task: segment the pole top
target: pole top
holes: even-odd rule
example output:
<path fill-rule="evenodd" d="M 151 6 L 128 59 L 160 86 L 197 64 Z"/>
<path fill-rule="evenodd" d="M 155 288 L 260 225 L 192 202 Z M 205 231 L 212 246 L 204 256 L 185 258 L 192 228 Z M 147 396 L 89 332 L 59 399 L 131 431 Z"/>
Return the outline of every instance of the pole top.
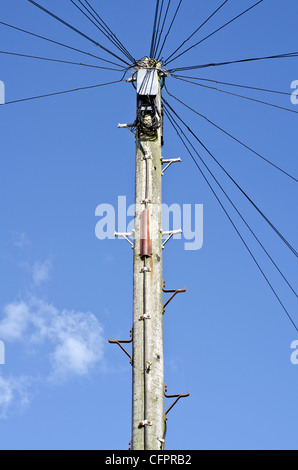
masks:
<path fill-rule="evenodd" d="M 144 69 L 142 68 L 151 69 L 161 69 L 162 67 L 162 65 L 158 60 L 146 57 L 145 57 L 138 61 L 137 64 L 137 69 Z"/>

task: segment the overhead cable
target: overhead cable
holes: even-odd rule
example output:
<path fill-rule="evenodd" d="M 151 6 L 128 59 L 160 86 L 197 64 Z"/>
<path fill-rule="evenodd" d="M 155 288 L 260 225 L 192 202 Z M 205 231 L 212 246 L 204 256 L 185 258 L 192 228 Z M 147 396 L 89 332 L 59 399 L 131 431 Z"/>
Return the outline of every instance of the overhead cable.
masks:
<path fill-rule="evenodd" d="M 211 157 L 238 189 L 250 203 L 273 230 L 284 243 L 297 258 L 298 254 L 295 249 L 268 218 L 241 187 L 215 157 L 201 140 L 197 136 L 192 130 L 185 122 L 176 112 L 168 102 L 163 98 L 164 102 L 168 107 L 182 123 L 199 143 L 204 149 Z"/>
<path fill-rule="evenodd" d="M 179 54 L 170 60 L 166 60 L 165 63 L 167 65 L 182 56 L 208 39 L 241 17 L 256 7 L 264 1 L 265 0 L 259 0 L 259 1 L 247 9 L 219 28 L 214 31 L 210 34 L 202 39 L 198 42 Z"/>
<path fill-rule="evenodd" d="M 165 112 L 170 122 L 192 159 L 210 189 L 227 217 L 253 260 L 275 296 L 291 323 L 294 327 L 297 332 L 298 330 L 297 325 L 277 293 L 264 271 L 246 242 L 240 232 L 227 210 L 214 189 L 211 184 L 204 172 L 191 151 L 185 141 L 186 140 L 200 159 L 203 164 L 204 162 L 202 158 L 194 147 L 189 140 L 181 127 L 169 111 L 165 105 Z"/>
<path fill-rule="evenodd" d="M 225 0 L 206 20 L 185 40 L 181 43 L 179 47 L 166 59 L 167 64 L 168 63 L 170 58 L 174 56 L 192 37 L 198 32 L 222 9 L 229 0 Z"/>
<path fill-rule="evenodd" d="M 81 50 L 60 42 L 54 40 L 37 34 L 20 28 L 10 24 L 5 23 L 0 21 L 0 24 L 12 29 L 19 31 L 32 36 L 60 46 L 66 48 L 70 50 L 84 54 L 97 59 L 106 63 L 112 64 L 122 68 L 123 69 L 122 65 L 111 61 L 100 57 L 91 53 Z"/>
<path fill-rule="evenodd" d="M 27 0 L 35 6 L 67 27 L 78 34 L 86 39 L 93 44 L 119 60 L 129 66 L 131 65 L 123 59 L 106 48 L 90 37 L 73 26 L 53 13 L 48 10 L 34 1 L 35 0 Z"/>
<path fill-rule="evenodd" d="M 284 170 L 262 155 L 254 150 L 242 141 L 234 136 L 212 121 L 204 115 L 200 113 L 196 110 L 190 106 L 188 105 L 177 97 L 169 92 L 168 88 L 166 88 L 167 93 L 173 98 L 188 109 L 204 119 L 213 126 L 228 136 L 248 150 L 282 173 L 292 179 L 293 181 L 298 182 L 298 179 Z"/>
<path fill-rule="evenodd" d="M 47 94 L 31 97 L 17 100 L 11 101 L 6 102 L 2 104 L 0 104 L 0 106 L 6 106 L 12 104 L 34 100 L 50 97 L 60 95 L 71 93 L 84 90 L 93 89 L 110 85 L 116 84 L 122 82 L 123 82 L 123 77 L 122 79 L 115 81 L 100 84 L 84 87 L 77 88 L 69 90 L 63 91 Z"/>

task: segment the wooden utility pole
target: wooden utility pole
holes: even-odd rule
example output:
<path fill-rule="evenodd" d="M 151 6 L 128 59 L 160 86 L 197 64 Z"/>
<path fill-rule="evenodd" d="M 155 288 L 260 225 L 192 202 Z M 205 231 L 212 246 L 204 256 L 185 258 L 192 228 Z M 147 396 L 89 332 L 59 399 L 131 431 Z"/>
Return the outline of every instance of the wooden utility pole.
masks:
<path fill-rule="evenodd" d="M 136 132 L 135 228 L 134 261 L 133 349 L 132 364 L 133 368 L 132 431 L 132 450 L 161 450 L 165 428 L 164 391 L 163 317 L 162 233 L 161 216 L 162 184 L 162 158 L 161 154 L 163 126 L 162 120 L 160 64 L 150 59 L 144 59 L 139 65 L 137 72 L 137 109 Z"/>
<path fill-rule="evenodd" d="M 168 74 L 161 69 L 161 64 L 154 59 L 146 58 L 138 62 L 134 76 L 126 81 L 136 83 L 137 97 L 137 116 L 134 124 L 119 124 L 119 128 L 131 128 L 136 130 L 135 224 L 133 233 L 115 233 L 115 236 L 124 237 L 134 248 L 133 299 L 133 326 L 131 340 L 121 341 L 109 340 L 110 343 L 117 344 L 130 357 L 133 370 L 132 423 L 132 433 L 131 450 L 164 450 L 164 443 L 167 414 L 180 399 L 190 394 L 167 395 L 164 379 L 163 317 L 164 309 L 175 296 L 186 289 L 165 290 L 163 280 L 162 255 L 164 246 L 173 235 L 183 231 L 175 230 L 162 232 L 162 175 L 172 163 L 181 162 L 180 158 L 163 160 L 161 152 L 163 141 L 163 108 L 161 102 L 161 83 Z M 165 413 L 164 397 L 176 399 Z M 123 348 L 122 343 L 132 343 L 132 356 Z M 163 306 L 163 292 L 173 294 Z M 163 243 L 163 235 L 168 236 Z M 129 239 L 134 237 L 134 243 Z"/>

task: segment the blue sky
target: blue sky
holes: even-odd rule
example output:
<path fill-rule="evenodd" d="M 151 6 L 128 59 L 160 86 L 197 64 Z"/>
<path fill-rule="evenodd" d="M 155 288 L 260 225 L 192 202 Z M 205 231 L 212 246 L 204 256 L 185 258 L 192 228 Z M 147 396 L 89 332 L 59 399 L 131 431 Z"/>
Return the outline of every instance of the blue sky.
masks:
<path fill-rule="evenodd" d="M 5 342 L 6 364 L 0 366 L 0 449 L 127 449 L 131 431 L 131 367 L 118 348 L 108 345 L 108 338 L 128 339 L 132 320 L 132 251 L 124 241 L 111 240 L 99 241 L 95 235 L 95 208 L 102 203 L 117 205 L 118 196 L 127 196 L 128 205 L 134 203 L 134 139 L 129 132 L 117 129 L 118 122 L 133 122 L 135 117 L 135 92 L 129 83 L 5 106 L 0 109 L 1 121 L 0 340 Z M 183 241 L 171 240 L 164 253 L 164 277 L 168 288 L 187 287 L 187 293 L 177 297 L 167 310 L 165 318 L 165 379 L 170 394 L 191 391 L 191 397 L 180 402 L 168 416 L 167 449 L 296 449 L 298 366 L 291 365 L 291 343 L 298 339 L 298 335 L 174 132 L 166 120 L 164 157 L 182 158 L 182 164 L 172 167 L 164 178 L 163 197 L 166 204 L 204 204 L 204 245 L 200 251 L 185 251 Z M 171 92 L 285 170 L 297 177 L 296 115 L 291 113 L 167 78 L 167 86 Z M 164 95 L 205 144 L 296 249 L 297 236 L 297 188 L 294 182 L 170 99 Z M 293 52 L 297 50 L 297 2 L 293 0 L 265 0 L 261 5 L 172 64 L 184 66 Z M 0 78 L 5 84 L 7 101 L 107 82 L 121 78 L 116 72 L 0 55 Z M 129 4 L 117 0 L 110 2 L 94 1 L 94 5 L 137 59 L 149 54 L 154 10 L 147 2 L 132 0 Z M 291 83 L 298 78 L 297 58 L 226 66 L 189 75 L 292 93 Z M 96 54 L 97 48 L 22 0 L 3 0 L 0 20 Z M 297 290 L 297 267 L 295 257 L 212 162 L 206 153 L 202 152 L 204 158 L 293 286 Z M 96 60 L 0 26 L 1 50 L 96 64 Z M 168 55 L 218 7 L 220 1 L 184 1 L 165 50 Z M 226 207 L 293 318 L 298 323 L 296 298 L 266 258 L 232 209 Z M 99 40 L 97 30 L 80 16 L 69 1 L 44 0 L 42 4 Z M 199 40 L 251 5 L 252 1 L 231 0 L 198 35 Z M 298 111 L 289 97 L 245 90 L 243 94 Z"/>

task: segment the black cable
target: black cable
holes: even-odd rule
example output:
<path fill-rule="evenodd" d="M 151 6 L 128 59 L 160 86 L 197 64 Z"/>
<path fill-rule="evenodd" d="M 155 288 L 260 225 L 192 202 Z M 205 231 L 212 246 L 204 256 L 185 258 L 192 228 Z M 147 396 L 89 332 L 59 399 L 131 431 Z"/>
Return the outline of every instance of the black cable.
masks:
<path fill-rule="evenodd" d="M 213 174 L 205 162 L 204 162 L 202 158 L 201 160 L 204 165 L 224 194 L 230 203 L 244 223 L 267 256 L 284 280 L 288 286 L 292 291 L 295 295 L 297 297 L 298 297 L 297 293 L 285 276 L 275 262 L 258 237 L 246 221 L 245 219 L 235 205 L 222 186 L 217 179 Z"/>
<path fill-rule="evenodd" d="M 23 102 L 38 99 L 55 96 L 58 95 L 66 94 L 83 90 L 91 89 L 101 87 L 118 83 L 123 82 L 124 77 L 123 77 L 119 80 L 96 85 L 78 88 L 75 89 L 58 92 L 53 93 L 49 94 L 41 95 L 33 97 L 17 100 L 12 101 L 1 104 L 0 105 L 1 106 Z"/>
<path fill-rule="evenodd" d="M 155 57 L 155 51 L 157 40 L 160 30 L 160 25 L 163 8 L 164 4 L 164 0 L 160 0 L 161 2 L 161 6 L 159 10 L 158 18 L 156 26 L 154 42 L 153 47 L 152 57 Z"/>
<path fill-rule="evenodd" d="M 164 431 L 162 440 L 161 445 L 161 449 L 159 450 L 165 450 L 165 443 L 167 431 L 167 420 L 165 417 L 164 426 Z"/>
<path fill-rule="evenodd" d="M 89 12 L 95 19 L 97 18 L 98 24 L 112 37 L 123 50 L 123 53 L 125 50 L 128 55 L 128 57 L 132 62 L 136 62 L 134 58 L 129 52 L 123 44 L 108 26 L 100 16 L 98 13 L 87 0 L 84 0 L 90 9 Z M 96 16 L 92 15 L 92 11 L 95 15 Z"/>
<path fill-rule="evenodd" d="M 169 72 L 172 73 L 183 71 L 186 71 L 199 69 L 213 67 L 228 65 L 238 64 L 239 63 L 246 63 L 255 61 L 270 60 L 284 58 L 289 58 L 298 57 L 298 52 L 292 52 L 294 53 L 289 53 L 270 56 L 264 57 L 252 58 L 244 59 L 233 61 L 229 61 L 217 63 L 212 63 L 200 65 L 184 67 L 169 69 Z"/>
<path fill-rule="evenodd" d="M 169 35 L 171 31 L 177 16 L 181 6 L 182 2 L 182 0 L 180 0 L 175 12 L 172 20 L 169 27 L 167 32 L 164 38 L 164 40 L 162 44 L 161 48 L 159 52 L 159 55 L 160 57 L 164 48 Z"/>
<path fill-rule="evenodd" d="M 159 33 L 160 35 L 160 28 L 161 20 L 164 4 L 164 0 L 161 0 L 161 5 L 158 17 L 158 22 L 157 22 L 155 38 L 153 50 L 153 54 L 152 57 L 155 57 L 157 44 Z"/>
<path fill-rule="evenodd" d="M 154 43 L 153 57 L 156 58 L 157 48 L 159 47 L 161 31 L 161 21 L 164 5 L 164 0 L 162 0 L 159 16 L 156 30 L 155 45 Z"/>
<path fill-rule="evenodd" d="M 244 245 L 263 276 L 286 314 L 288 318 L 294 327 L 297 332 L 298 328 L 290 314 L 282 302 L 276 291 L 270 282 L 268 278 L 254 255 L 230 216 L 227 211 L 225 207 L 216 193 L 208 179 L 198 163 L 196 159 L 185 142 L 182 136 L 183 135 L 200 159 L 204 163 L 202 158 L 193 146 L 177 122 L 169 112 L 165 106 L 165 112 L 170 122 L 192 159 L 196 166 L 199 170 L 205 181 L 220 205 Z"/>
<path fill-rule="evenodd" d="M 74 1 L 75 0 L 70 0 L 71 2 L 83 15 L 85 17 L 106 37 L 112 44 L 130 60 L 132 60 L 132 59 L 124 49 L 117 44 L 113 38 L 111 38 L 111 35 L 106 33 L 103 29 L 103 28 L 98 25 L 98 21 L 90 11 L 81 1 L 82 0 L 78 0 L 79 2 L 86 11 L 92 16 L 93 16 L 96 21 L 96 22 L 91 19 L 88 15 L 88 14 L 83 11 Z"/>
<path fill-rule="evenodd" d="M 61 23 L 66 26 L 70 29 L 86 39 L 109 54 L 116 58 L 127 65 L 130 66 L 130 64 L 97 42 L 87 35 L 68 23 L 56 15 L 37 3 L 33 0 L 28 0 L 28 1 L 41 10 Z"/>
<path fill-rule="evenodd" d="M 68 61 L 50 58 L 41 57 L 39 56 L 35 56 L 24 54 L 5 51 L 0 51 L 0 54 L 10 55 L 15 56 L 19 56 L 19 57 L 35 59 L 46 61 L 54 62 L 73 65 L 93 68 L 100 69 L 123 72 L 123 70 L 119 69 L 104 67 L 94 65 Z"/>
<path fill-rule="evenodd" d="M 144 450 L 147 450 L 147 440 L 148 442 L 147 429 L 148 424 L 147 421 L 147 376 L 148 372 L 147 365 L 147 335 L 146 331 L 147 313 L 147 285 L 146 281 L 147 265 L 147 260 L 145 255 L 143 265 L 143 327 L 143 359 L 144 381 L 144 386 L 143 390 L 144 398 Z M 145 185 L 145 192 L 144 196 L 145 204 L 145 209 L 147 209 L 148 193 L 148 177 L 149 179 L 148 159 L 145 158 L 145 172 L 146 172 Z M 140 141 L 140 145 L 144 158 L 146 156 L 146 152 L 145 152 L 141 142 Z"/>
<path fill-rule="evenodd" d="M 182 81 L 198 86 L 208 89 L 215 90 L 222 93 L 234 96 L 254 102 L 255 102 L 279 109 L 289 112 L 293 113 L 298 114 L 298 111 L 288 108 L 283 107 L 278 105 L 253 98 L 246 96 L 242 95 L 215 87 L 213 87 L 194 82 L 193 81 L 180 78 L 173 76 L 175 78 Z"/>
<path fill-rule="evenodd" d="M 166 87 L 166 89 L 167 93 L 173 98 L 187 108 L 196 114 L 204 119 L 216 128 L 231 138 L 238 143 L 269 164 L 273 167 L 281 172 L 296 182 L 298 182 L 298 179 L 293 176 L 282 169 L 260 154 L 244 143 L 226 131 L 218 125 L 213 122 L 205 116 L 182 101 L 175 96 L 170 93 Z"/>
<path fill-rule="evenodd" d="M 120 46 L 128 53 L 128 51 L 123 44 L 117 37 L 105 22 L 100 16 L 98 13 L 87 0 L 84 0 L 90 9 L 90 11 L 84 4 L 85 9 L 91 14 L 93 18 L 97 20 L 98 24 L 104 29 L 106 33 L 112 37 L 118 44 Z M 95 16 L 91 13 L 94 12 Z M 79 0 L 82 5 L 83 5 L 81 1 Z"/>
<path fill-rule="evenodd" d="M 253 90 L 258 91 L 266 92 L 270 93 L 284 95 L 289 96 L 293 95 L 291 93 L 279 91 L 268 89 L 250 86 L 231 83 L 218 81 L 219 80 L 214 80 L 206 78 L 197 77 L 193 77 L 181 75 L 177 75 L 173 74 L 171 76 L 175 78 L 181 78 L 195 80 L 214 83 L 217 84 L 234 87 Z"/>
<path fill-rule="evenodd" d="M 220 11 L 229 0 L 225 0 L 206 20 L 184 41 L 180 44 L 180 45 L 166 60 L 166 62 L 168 62 L 170 58 L 174 56 L 191 38 L 198 32 Z"/>
<path fill-rule="evenodd" d="M 234 179 L 214 156 L 198 137 L 182 119 L 175 111 L 167 101 L 163 98 L 164 101 L 168 107 L 176 116 L 188 130 L 199 143 L 217 164 L 239 190 L 262 217 L 278 236 L 292 252 L 298 258 L 298 254 L 297 252 L 281 233 L 267 217 L 239 185 Z"/>
<path fill-rule="evenodd" d="M 295 295 L 297 298 L 298 296 L 298 295 L 295 290 L 282 272 L 273 259 L 260 240 L 252 229 L 246 221 L 242 215 L 228 195 L 225 191 L 224 189 L 215 176 L 214 176 L 209 168 L 206 163 L 202 160 L 202 162 L 217 184 L 225 195 L 228 200 L 249 230 L 258 243 L 277 270 L 284 280 Z"/>
<path fill-rule="evenodd" d="M 81 9 L 74 1 L 75 0 L 70 0 L 73 5 L 81 12 L 83 16 L 89 20 L 105 37 L 114 45 L 116 45 L 115 44 L 107 34 L 100 28 L 98 24 L 89 17 L 86 12 Z M 79 2 L 88 12 L 90 11 L 86 9 L 88 8 L 79 0 Z M 120 48 L 117 45 L 118 50 L 119 50 L 122 52 Z"/>
<path fill-rule="evenodd" d="M 146 300 L 146 272 L 147 268 L 146 263 L 146 256 L 144 260 L 143 285 L 143 309 L 144 313 L 143 328 L 143 357 L 144 379 L 144 434 L 144 450 L 147 450 L 147 422 L 146 424 L 147 418 L 147 361 L 147 351 L 146 344 L 147 340 L 146 329 L 146 313 L 147 309 Z"/>
<path fill-rule="evenodd" d="M 160 55 L 160 53 L 158 53 L 159 48 L 160 44 L 160 43 L 164 29 L 165 25 L 168 15 L 171 2 L 171 0 L 168 0 L 168 3 L 166 11 L 164 17 L 161 29 L 158 40 L 156 48 L 156 54 L 155 52 L 156 59 L 158 59 Z"/>
<path fill-rule="evenodd" d="M 231 20 L 201 40 L 181 53 L 170 60 L 165 62 L 165 65 L 167 65 L 183 55 L 192 49 L 205 41 L 214 35 L 218 32 L 222 30 L 229 25 L 244 15 L 263 2 L 265 0 L 259 0 L 259 1 L 243 12 L 235 17 Z"/>
<path fill-rule="evenodd" d="M 118 64 L 90 53 L 73 47 L 56 41 L 48 38 L 31 32 L 20 28 L 0 21 L 0 24 L 6 26 L 10 28 L 38 38 L 46 41 L 63 47 L 89 56 L 105 62 L 111 64 L 115 65 L 119 67 L 124 67 L 120 64 Z"/>
<path fill-rule="evenodd" d="M 156 29 L 158 16 L 159 6 L 160 0 L 156 0 L 156 6 L 154 22 L 153 26 L 153 30 L 151 42 L 150 54 L 150 58 L 153 58 L 153 54 L 155 41 L 156 35 Z"/>

